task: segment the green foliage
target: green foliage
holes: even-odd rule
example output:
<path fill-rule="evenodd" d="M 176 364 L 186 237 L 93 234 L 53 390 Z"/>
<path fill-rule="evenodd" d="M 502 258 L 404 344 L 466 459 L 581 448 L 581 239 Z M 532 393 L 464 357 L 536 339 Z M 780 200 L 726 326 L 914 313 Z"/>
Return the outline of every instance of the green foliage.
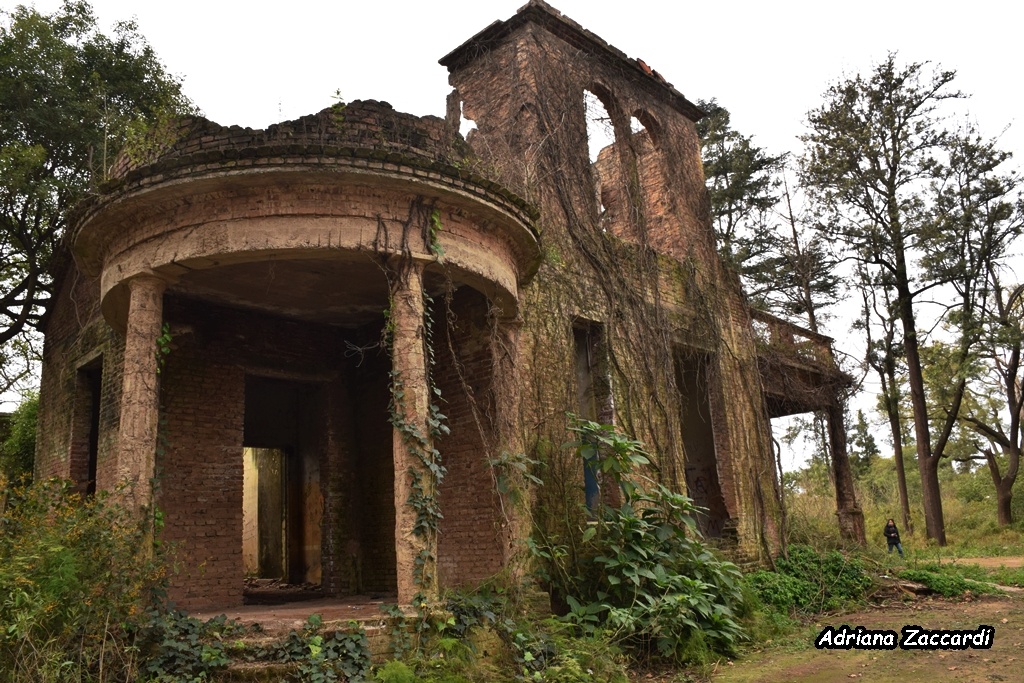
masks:
<path fill-rule="evenodd" d="M 786 317 L 794 316 L 806 318 L 814 330 L 817 325 L 816 310 L 836 302 L 840 286 L 830 244 L 808 228 L 809 220 L 795 213 L 789 187 L 784 178 L 785 155 L 772 156 L 747 137 L 732 129 L 730 112 L 712 99 L 697 104 L 709 114 L 697 124 L 713 222 L 720 254 L 742 277 L 746 294 L 753 305 Z"/>
<path fill-rule="evenodd" d="M 747 578 L 764 603 L 783 611 L 794 609 L 806 612 L 835 611 L 851 601 L 861 600 L 872 583 L 860 559 L 846 556 L 835 550 L 820 553 L 809 546 L 795 545 L 788 548 L 788 557 L 781 557 L 776 560 L 776 572 L 757 571 Z"/>
<path fill-rule="evenodd" d="M 440 264 L 444 261 L 444 248 L 440 241 L 440 234 L 443 229 L 440 210 L 435 208 L 431 211 L 429 222 L 429 248 L 431 252 Z"/>
<path fill-rule="evenodd" d="M 818 587 L 810 582 L 788 574 L 759 570 L 748 575 L 747 580 L 763 603 L 770 606 L 783 613 L 787 613 L 794 608 L 802 608 L 811 604 L 818 593 Z"/>
<path fill-rule="evenodd" d="M 283 641 L 249 645 L 238 637 L 246 634 L 246 628 L 222 615 L 203 622 L 180 612 L 153 609 L 147 622 L 140 632 L 139 643 L 143 658 L 141 670 L 148 680 L 164 683 L 198 683 L 216 678 L 216 674 L 237 661 L 252 661 L 290 663 L 296 665 L 290 679 L 303 683 L 328 683 L 336 681 L 362 682 L 370 669 L 370 653 L 365 633 L 356 622 L 349 622 L 349 630 L 336 631 L 329 637 L 322 634 L 322 618 L 316 614 L 310 616 L 300 631 L 292 630 Z"/>
<path fill-rule="evenodd" d="M 724 259 L 742 272 L 761 260 L 771 247 L 767 216 L 779 199 L 778 192 L 780 183 L 775 176 L 783 157 L 769 156 L 764 149 L 755 145 L 751 137 L 743 135 L 731 128 L 731 113 L 713 99 L 709 101 L 698 101 L 698 105 L 708 113 L 697 125 L 717 240 Z"/>
<path fill-rule="evenodd" d="M 543 480 L 533 473 L 544 465 L 539 461 L 530 458 L 523 453 L 510 453 L 503 450 L 498 457 L 488 459 L 488 463 L 494 475 L 496 490 L 511 501 L 513 505 L 521 506 L 528 503 L 527 493 L 529 485 L 538 486 L 543 486 Z"/>
<path fill-rule="evenodd" d="M 111 36 L 100 32 L 90 6 L 81 0 L 66 0 L 54 13 L 45 16 L 30 6 L 20 5 L 0 15 L 0 347 L 22 338 L 27 329 L 38 324 L 52 294 L 51 259 L 67 226 L 68 214 L 74 205 L 106 179 L 108 169 L 129 136 L 169 113 L 190 111 L 177 80 L 168 74 L 149 45 L 131 22 L 116 23 Z"/>
<path fill-rule="evenodd" d="M 605 682 L 624 683 L 627 679 L 624 658 L 608 632 L 597 632 L 590 635 L 580 635 L 577 628 L 564 620 L 548 619 L 541 622 L 505 623 L 503 633 L 510 647 L 517 680 L 534 681 L 562 681 L 566 683 L 585 682 Z"/>
<path fill-rule="evenodd" d="M 382 683 L 416 683 L 417 679 L 415 671 L 402 661 L 394 660 L 388 662 L 375 672 L 373 680 Z"/>
<path fill-rule="evenodd" d="M 28 394 L 11 415 L 7 436 L 0 444 L 0 479 L 5 477 L 10 481 L 15 481 L 24 476 L 30 476 L 33 470 L 36 436 L 36 428 L 39 400 L 37 392 Z"/>
<path fill-rule="evenodd" d="M 138 665 L 137 633 L 145 617 L 144 611 L 162 585 L 163 564 L 151 550 L 152 519 L 141 519 L 104 493 L 83 500 L 66 481 L 48 480 L 29 486 L 10 487 L 0 492 L 0 625 L 0 681 L 91 680 L 102 666 L 110 680 L 128 680 Z"/>
<path fill-rule="evenodd" d="M 203 622 L 177 610 L 165 611 L 151 609 L 148 621 L 141 630 L 139 639 L 143 655 L 142 671 L 148 679 L 162 683 L 192 683 L 208 680 L 212 674 L 227 667 L 231 660 L 224 644 L 224 639 L 240 634 L 244 629 L 235 622 L 229 621 L 222 615 Z"/>
<path fill-rule="evenodd" d="M 157 360 L 157 373 L 160 374 L 166 362 L 167 356 L 171 353 L 172 347 L 173 336 L 171 332 L 169 323 L 164 322 L 161 328 L 161 333 L 156 340 L 156 349 L 155 353 Z"/>
<path fill-rule="evenodd" d="M 270 650 L 270 654 L 276 661 L 297 663 L 296 678 L 303 683 L 329 683 L 335 681 L 351 681 L 357 683 L 363 681 L 370 668 L 370 651 L 365 633 L 357 622 L 349 622 L 349 631 L 336 631 L 328 638 L 321 633 L 323 624 L 319 614 L 310 615 L 301 632 L 291 631 L 285 642 Z"/>
<path fill-rule="evenodd" d="M 901 578 L 923 584 L 932 590 L 946 597 L 953 597 L 961 595 L 969 590 L 976 593 L 992 593 L 998 591 L 992 587 L 964 578 L 960 572 L 954 569 L 950 569 L 951 565 L 945 565 L 941 567 L 932 564 L 931 569 L 905 569 L 898 572 Z"/>
<path fill-rule="evenodd" d="M 497 629 L 512 622 L 500 616 L 509 607 L 504 595 L 486 588 L 481 588 L 473 592 L 457 592 L 449 594 L 442 605 L 427 602 L 422 595 L 415 596 L 411 615 L 394 605 L 384 607 L 388 622 L 392 653 L 403 665 L 389 664 L 376 671 L 376 680 L 404 680 L 406 669 L 416 676 L 415 680 L 439 683 L 463 683 L 469 680 L 492 680 L 494 676 L 479 665 L 474 639 L 482 629 Z"/>
<path fill-rule="evenodd" d="M 531 538 L 530 546 L 540 566 L 541 575 L 556 599 L 564 600 L 567 610 L 563 619 L 587 637 L 605 630 L 637 656 L 682 660 L 700 651 L 730 652 L 744 636 L 736 615 L 742 604 L 742 578 L 735 566 L 719 559 L 699 541 L 693 514 L 696 509 L 691 500 L 635 473 L 634 469 L 650 462 L 641 444 L 608 426 L 576 419 L 569 428 L 580 436 L 576 446 L 579 456 L 589 461 L 622 491 L 625 501 L 619 506 L 604 504 L 592 511 L 584 529 L 560 542 L 547 538 Z"/>
<path fill-rule="evenodd" d="M 858 409 L 856 418 L 848 440 L 849 448 L 849 458 L 854 477 L 858 478 L 864 475 L 870 467 L 873 460 L 880 456 L 880 451 L 863 411 Z"/>
<path fill-rule="evenodd" d="M 320 617 L 312 616 L 300 633 L 292 632 L 284 642 L 249 647 L 237 639 L 246 629 L 222 616 L 203 622 L 163 606 L 166 561 L 161 546 L 151 541 L 159 531 L 159 513 L 148 519 L 116 504 L 116 494 L 101 493 L 82 499 L 67 481 L 48 480 L 28 486 L 7 486 L 0 491 L 0 640 L 0 683 L 67 681 L 126 682 L 139 680 L 185 682 L 206 681 L 236 660 L 295 662 L 297 680 L 315 683 L 362 680 L 369 668 L 369 651 L 365 634 L 352 622 L 348 631 L 338 631 L 329 637 L 322 634 Z"/>

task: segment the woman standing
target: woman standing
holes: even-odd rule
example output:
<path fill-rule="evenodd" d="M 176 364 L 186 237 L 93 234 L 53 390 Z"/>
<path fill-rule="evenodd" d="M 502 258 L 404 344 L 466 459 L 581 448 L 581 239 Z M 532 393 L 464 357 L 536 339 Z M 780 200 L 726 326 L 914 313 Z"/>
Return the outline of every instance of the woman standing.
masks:
<path fill-rule="evenodd" d="M 888 554 L 892 552 L 894 547 L 896 548 L 901 558 L 903 557 L 903 551 L 898 530 L 893 519 L 890 517 L 884 529 L 884 535 L 886 536 L 888 547 Z"/>

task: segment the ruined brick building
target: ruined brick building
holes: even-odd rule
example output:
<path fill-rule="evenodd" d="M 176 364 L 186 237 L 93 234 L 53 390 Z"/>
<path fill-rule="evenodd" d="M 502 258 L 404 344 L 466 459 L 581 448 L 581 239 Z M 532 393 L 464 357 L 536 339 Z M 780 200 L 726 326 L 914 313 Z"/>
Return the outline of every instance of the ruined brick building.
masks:
<path fill-rule="evenodd" d="M 763 556 L 778 540 L 780 513 L 769 421 L 774 416 L 832 406 L 838 377 L 828 339 L 748 309 L 736 278 L 717 259 L 694 124 L 703 113 L 641 60 L 631 59 L 539 0 L 532 0 L 509 20 L 493 24 L 442 59 L 453 87 L 445 118 L 402 115 L 383 102 L 359 101 L 260 130 L 225 127 L 200 118 L 172 122 L 118 160 L 109 183 L 78 214 L 47 327 L 36 473 L 69 477 L 87 491 L 129 481 L 128 503 L 159 506 L 178 567 L 170 596 L 186 608 L 239 605 L 246 573 L 320 585 L 323 594 L 390 593 L 407 603 L 417 591 L 479 581 L 509 566 L 532 524 L 555 523 L 554 507 L 580 504 L 601 486 L 567 446 L 566 412 L 615 423 L 644 441 L 655 458 L 650 474 L 707 507 L 700 523 L 711 538 L 748 556 Z M 587 100 L 603 106 L 615 138 L 592 162 L 588 152 Z M 525 505 L 509 494 L 516 463 L 542 461 L 543 488 L 524 487 Z M 464 119 L 476 125 L 465 141 L 458 132 Z"/>

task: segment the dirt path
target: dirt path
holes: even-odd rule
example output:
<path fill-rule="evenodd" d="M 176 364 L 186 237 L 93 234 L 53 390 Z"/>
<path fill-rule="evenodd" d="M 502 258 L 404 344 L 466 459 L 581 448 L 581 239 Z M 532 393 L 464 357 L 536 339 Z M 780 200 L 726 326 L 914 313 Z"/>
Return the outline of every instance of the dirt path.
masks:
<path fill-rule="evenodd" d="M 958 558 L 954 563 L 964 565 L 976 564 L 985 568 L 997 568 L 1004 567 L 1009 569 L 1024 567 L 1024 557 L 1018 556 L 1011 557 L 994 557 Z M 948 564 L 953 562 L 946 560 L 942 564 Z"/>
<path fill-rule="evenodd" d="M 909 604 L 895 603 L 835 617 L 825 617 L 807 628 L 796 644 L 753 652 L 733 663 L 720 666 L 712 678 L 713 683 L 759 683 L 797 681 L 807 683 L 829 683 L 845 680 L 886 683 L 902 683 L 951 681 L 964 682 L 1024 681 L 1024 596 L 1016 594 L 1004 596 L 986 596 L 965 602 L 925 599 Z M 995 627 L 994 642 L 990 650 L 922 651 L 896 649 L 892 651 L 848 650 L 816 650 L 813 643 L 819 632 L 827 626 L 839 627 L 845 624 L 873 629 L 891 629 L 899 633 L 904 625 L 917 625 L 930 629 L 974 629 L 983 624 Z"/>

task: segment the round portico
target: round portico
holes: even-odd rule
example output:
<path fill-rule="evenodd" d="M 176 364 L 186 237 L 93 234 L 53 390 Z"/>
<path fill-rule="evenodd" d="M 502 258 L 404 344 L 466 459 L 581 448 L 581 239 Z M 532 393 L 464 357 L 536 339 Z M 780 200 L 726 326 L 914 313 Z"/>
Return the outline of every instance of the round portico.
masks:
<path fill-rule="evenodd" d="M 218 401 L 246 406 L 208 426 L 211 438 L 189 446 L 211 463 L 235 445 L 266 449 L 279 440 L 283 451 L 308 452 L 295 493 L 283 495 L 284 505 L 297 505 L 288 515 L 306 518 L 292 554 L 309 556 L 304 573 L 358 588 L 360 567 L 339 568 L 371 532 L 353 522 L 340 531 L 331 515 L 386 517 L 352 510 L 359 483 L 334 484 L 343 469 L 349 477 L 384 441 L 359 424 L 357 380 L 363 370 L 344 354 L 371 347 L 387 324 L 391 351 L 380 375 L 402 377 L 405 418 L 427 430 L 429 366 L 424 351 L 424 295 L 457 291 L 460 304 L 482 325 L 484 316 L 516 318 L 520 286 L 532 276 L 540 259 L 529 206 L 519 197 L 468 169 L 473 161 L 459 151 L 461 141 L 440 119 L 399 114 L 383 103 L 358 102 L 261 131 L 220 126 L 194 118 L 159 131 L 150 148 L 122 158 L 114 170 L 114 180 L 81 214 L 73 234 L 73 253 L 84 274 L 98 277 L 103 318 L 125 338 L 116 461 L 105 481 L 132 480 L 135 505 L 150 504 L 154 475 L 162 483 L 160 495 L 190 529 L 195 527 L 180 489 L 191 485 L 189 461 L 172 439 L 170 457 L 157 455 L 159 413 L 184 434 L 199 434 L 208 423 L 180 396 L 199 384 L 215 386 L 206 368 L 221 368 L 226 393 Z M 418 591 L 436 589 L 436 570 L 427 586 L 412 580 L 417 558 L 437 557 L 436 540 L 414 534 L 415 512 L 407 502 L 420 464 L 408 451 L 396 429 L 392 439 L 395 589 L 402 603 Z M 175 340 L 160 382 L 156 344 L 167 323 Z M 276 431 L 260 424 L 259 415 L 293 410 L 299 415 Z M 240 464 L 222 468 L 233 499 L 240 497 Z M 276 336 L 311 342 L 259 353 Z M 223 575 L 238 573 L 235 561 L 224 562 Z M 225 538 L 241 533 L 241 521 L 223 533 Z M 294 405 L 279 402 L 288 391 L 296 394 Z M 379 395 L 379 377 L 365 393 Z M 307 426 L 319 419 L 328 427 Z M 240 320 L 230 332 L 227 320 Z"/>

